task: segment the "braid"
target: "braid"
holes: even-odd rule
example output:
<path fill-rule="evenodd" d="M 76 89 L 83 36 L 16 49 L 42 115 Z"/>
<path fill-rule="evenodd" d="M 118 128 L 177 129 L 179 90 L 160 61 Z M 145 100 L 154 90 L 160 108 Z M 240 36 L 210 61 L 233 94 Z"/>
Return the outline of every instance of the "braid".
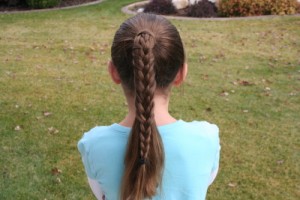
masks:
<path fill-rule="evenodd" d="M 139 124 L 139 130 L 140 134 L 139 136 L 140 142 L 139 146 L 140 150 L 140 155 L 141 163 L 147 162 L 147 159 L 149 151 L 149 145 L 151 138 L 152 130 L 152 126 L 155 124 L 153 111 L 154 107 L 153 99 L 156 86 L 154 64 L 154 57 L 152 53 L 152 49 L 154 45 L 154 39 L 152 35 L 145 31 L 143 31 L 136 37 L 134 41 L 133 52 L 133 66 L 135 66 L 134 72 L 135 92 L 136 119 Z"/>
<path fill-rule="evenodd" d="M 154 95 L 156 88 L 154 61 L 154 56 L 152 52 L 155 44 L 155 39 L 152 33 L 147 31 L 142 31 L 135 37 L 132 49 L 132 63 L 134 67 L 134 84 L 135 98 L 136 116 L 128 143 L 125 159 L 125 172 L 123 177 L 121 199 L 124 200 L 140 200 L 145 198 L 149 198 L 156 194 L 156 190 L 161 181 L 164 158 L 163 146 L 162 141 L 157 129 L 154 117 Z"/>

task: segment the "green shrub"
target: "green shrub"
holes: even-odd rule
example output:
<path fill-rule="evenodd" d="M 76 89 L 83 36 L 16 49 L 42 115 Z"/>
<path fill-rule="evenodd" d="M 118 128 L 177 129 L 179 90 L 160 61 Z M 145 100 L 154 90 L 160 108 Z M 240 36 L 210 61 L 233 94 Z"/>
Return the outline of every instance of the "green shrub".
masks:
<path fill-rule="evenodd" d="M 297 5 L 297 0 L 220 0 L 219 3 L 219 14 L 222 16 L 228 17 L 233 16 L 248 16 L 267 15 L 272 14 L 277 15 L 294 14 L 296 13 Z"/>
<path fill-rule="evenodd" d="M 61 0 L 26 0 L 27 3 L 29 7 L 34 8 L 38 8 L 40 9 L 53 7 L 59 5 L 59 4 Z"/>
<path fill-rule="evenodd" d="M 25 0 L 0 0 L 0 5 L 11 6 L 23 5 L 27 3 L 26 2 Z"/>

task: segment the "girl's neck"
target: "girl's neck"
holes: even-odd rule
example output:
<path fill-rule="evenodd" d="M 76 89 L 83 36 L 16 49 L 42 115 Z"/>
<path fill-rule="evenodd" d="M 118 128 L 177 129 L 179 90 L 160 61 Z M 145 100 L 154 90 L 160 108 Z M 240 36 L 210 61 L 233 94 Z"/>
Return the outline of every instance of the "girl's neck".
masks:
<path fill-rule="evenodd" d="M 154 113 L 155 121 L 157 126 L 160 126 L 175 122 L 175 121 L 178 121 L 170 115 L 168 110 L 169 102 L 169 96 L 164 95 L 160 94 L 156 94 L 154 97 Z M 133 97 L 129 95 L 125 95 L 126 97 L 127 102 L 128 106 L 128 113 L 124 119 L 119 123 L 120 125 L 128 127 L 132 127 L 133 124 L 135 119 L 135 108 L 134 99 Z"/>

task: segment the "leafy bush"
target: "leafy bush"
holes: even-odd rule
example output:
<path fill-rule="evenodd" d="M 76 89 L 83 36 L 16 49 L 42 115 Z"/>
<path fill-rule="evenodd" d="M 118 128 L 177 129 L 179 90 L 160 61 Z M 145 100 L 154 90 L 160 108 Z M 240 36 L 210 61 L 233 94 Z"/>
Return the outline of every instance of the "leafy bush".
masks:
<path fill-rule="evenodd" d="M 216 17 L 218 12 L 217 8 L 214 3 L 211 2 L 207 0 L 201 0 L 203 1 L 199 1 L 199 2 L 188 7 L 187 14 L 188 16 L 193 17 Z"/>
<path fill-rule="evenodd" d="M 224 16 L 228 17 L 233 16 L 250 16 L 259 15 L 272 14 L 269 12 L 270 8 L 268 8 L 268 3 L 266 3 L 270 0 L 222 0 L 220 1 L 219 2 L 219 12 L 221 16 Z"/>
<path fill-rule="evenodd" d="M 9 6 L 13 6 L 20 5 L 24 4 L 22 5 L 26 4 L 26 0 L 0 0 L 0 5 L 3 4 Z"/>
<path fill-rule="evenodd" d="M 297 4 L 297 0 L 220 0 L 219 3 L 219 12 L 221 16 L 229 17 L 232 16 L 248 16 L 267 15 L 272 14 L 276 15 L 293 14 L 296 12 Z"/>
<path fill-rule="evenodd" d="M 297 6 L 296 13 L 300 14 L 300 2 L 297 2 Z"/>
<path fill-rule="evenodd" d="M 144 12 L 159 14 L 166 14 L 164 15 L 172 14 L 176 13 L 176 9 L 171 0 L 153 0 L 146 4 L 144 8 Z"/>
<path fill-rule="evenodd" d="M 272 5 L 271 8 L 271 14 L 283 15 L 288 14 L 295 14 L 297 9 L 297 4 L 298 4 L 297 0 L 269 0 L 271 1 L 270 4 Z"/>
<path fill-rule="evenodd" d="M 40 9 L 44 8 L 48 8 L 56 6 L 60 3 L 60 0 L 26 0 L 27 3 L 29 7 L 34 8 L 40 8 Z"/>

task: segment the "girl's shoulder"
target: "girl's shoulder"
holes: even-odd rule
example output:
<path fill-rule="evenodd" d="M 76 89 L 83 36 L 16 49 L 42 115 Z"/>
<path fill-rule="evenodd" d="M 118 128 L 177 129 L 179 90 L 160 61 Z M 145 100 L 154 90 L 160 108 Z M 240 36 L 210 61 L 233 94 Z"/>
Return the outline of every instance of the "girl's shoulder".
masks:
<path fill-rule="evenodd" d="M 81 139 L 82 140 L 91 140 L 95 139 L 99 137 L 102 137 L 104 133 L 105 133 L 110 130 L 109 129 L 110 126 L 97 126 L 93 128 L 92 128 L 88 131 L 84 133 Z"/>
<path fill-rule="evenodd" d="M 205 121 L 197 121 L 196 120 L 189 122 L 183 121 L 183 125 L 182 128 L 186 129 L 190 132 L 196 133 L 204 135 L 213 136 L 218 137 L 219 133 L 219 127 L 215 124 Z"/>
<path fill-rule="evenodd" d="M 187 141 L 202 141 L 210 143 L 215 143 L 215 144 L 219 143 L 219 129 L 217 125 L 210 123 L 206 121 L 193 121 L 189 122 L 182 120 L 178 120 L 177 122 L 172 124 L 160 127 L 158 127 L 158 129 L 160 133 L 163 138 L 170 138 L 178 140 Z"/>
<path fill-rule="evenodd" d="M 202 132 L 209 133 L 215 133 L 213 134 L 219 133 L 219 129 L 217 125 L 206 121 L 193 121 L 191 122 L 186 122 L 189 124 L 194 128 L 199 129 L 197 130 L 202 130 Z"/>
<path fill-rule="evenodd" d="M 102 138 L 106 136 L 110 132 L 110 126 L 97 126 L 84 133 L 78 142 L 78 148 L 84 148 L 89 149 L 90 146 L 92 146 L 102 140 Z"/>
<path fill-rule="evenodd" d="M 83 135 L 78 142 L 78 148 L 83 147 L 87 149 L 98 147 L 104 144 L 109 144 L 119 142 L 117 141 L 122 142 L 127 139 L 128 136 L 130 131 L 130 128 L 121 126 L 121 125 L 115 123 L 110 125 L 104 126 L 97 126 L 84 133 Z"/>

